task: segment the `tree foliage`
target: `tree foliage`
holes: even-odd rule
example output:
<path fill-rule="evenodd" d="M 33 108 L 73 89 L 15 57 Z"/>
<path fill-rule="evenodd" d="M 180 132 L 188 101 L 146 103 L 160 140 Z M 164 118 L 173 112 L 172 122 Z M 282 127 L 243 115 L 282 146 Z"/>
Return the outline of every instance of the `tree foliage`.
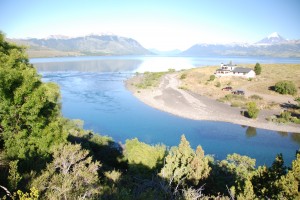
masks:
<path fill-rule="evenodd" d="M 204 152 L 200 146 L 198 146 L 195 152 L 190 146 L 184 135 L 182 135 L 180 143 L 178 147 L 173 147 L 170 151 L 167 157 L 166 156 L 165 164 L 160 173 L 161 177 L 166 179 L 171 180 L 177 184 L 180 183 L 184 185 L 189 181 L 196 185 L 198 184 L 200 180 L 207 178 L 209 174 L 211 169 L 208 163 L 208 158 L 204 156 Z"/>
<path fill-rule="evenodd" d="M 18 160 L 14 160 L 16 161 L 11 161 L 9 164 L 10 169 L 9 170 L 9 174 L 8 179 L 9 187 L 11 191 L 15 191 L 18 187 L 18 183 L 20 182 L 22 178 L 19 173 L 18 170 Z"/>
<path fill-rule="evenodd" d="M 258 63 L 257 62 L 254 68 L 254 71 L 256 75 L 260 75 L 261 73 L 261 69 L 262 71 L 261 65 Z"/>
<path fill-rule="evenodd" d="M 250 118 L 257 118 L 257 117 L 259 113 L 259 108 L 258 110 L 257 106 L 255 102 L 250 102 L 248 103 L 247 104 L 247 113 Z"/>
<path fill-rule="evenodd" d="M 53 155 L 53 160 L 42 173 L 39 177 L 36 178 L 33 184 L 34 187 L 38 188 L 40 192 L 42 192 L 47 199 L 72 199 L 89 198 L 93 197 L 99 193 L 99 180 L 97 172 L 100 166 L 100 162 L 92 162 L 92 157 L 88 156 L 89 152 L 86 150 L 82 150 L 80 145 L 67 144 L 63 146 L 62 145 L 55 149 Z"/>
<path fill-rule="evenodd" d="M 297 94 L 297 89 L 294 83 L 290 81 L 279 81 L 281 82 L 277 82 L 274 87 L 275 91 L 281 94 L 288 94 L 293 95 Z"/>
<path fill-rule="evenodd" d="M 162 145 L 151 146 L 142 142 L 141 142 L 136 138 L 131 140 L 126 140 L 125 146 L 125 150 L 124 154 L 132 171 L 133 172 L 141 174 L 142 173 L 147 173 L 147 171 L 152 171 L 154 173 L 155 169 L 159 169 L 162 167 L 164 158 L 166 153 L 166 147 Z"/>
<path fill-rule="evenodd" d="M 279 189 L 279 195 L 278 195 L 282 200 L 283 198 L 290 199 L 300 199 L 300 152 L 297 152 L 296 157 L 296 158 L 292 163 L 292 167 L 286 174 L 286 175 L 280 177 L 280 178 L 276 183 L 276 185 Z"/>
<path fill-rule="evenodd" d="M 283 175 L 284 177 L 286 173 L 286 167 L 285 167 L 283 158 L 281 154 L 277 155 L 271 167 L 267 168 L 266 166 L 260 167 L 257 169 L 252 179 L 252 181 L 256 195 L 260 198 L 266 198 L 277 199 L 278 196 L 281 190 L 281 188 L 278 184 L 278 183 Z"/>
<path fill-rule="evenodd" d="M 29 62 L 23 48 L 10 44 L 5 41 L 2 35 L 0 39 L 0 125 L 3 136 L 6 152 L 8 157 L 14 159 L 42 158 L 50 155 L 49 149 L 55 144 L 62 142 L 65 138 L 63 134 L 62 127 L 59 123 L 60 109 L 59 98 L 60 98 L 58 86 L 52 83 L 42 83 L 40 77 L 34 68 Z"/>

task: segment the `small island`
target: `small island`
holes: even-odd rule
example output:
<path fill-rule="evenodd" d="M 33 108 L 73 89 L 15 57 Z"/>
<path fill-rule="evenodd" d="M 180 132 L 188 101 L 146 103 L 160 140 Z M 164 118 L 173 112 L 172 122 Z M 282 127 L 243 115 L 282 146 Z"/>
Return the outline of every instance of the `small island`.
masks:
<path fill-rule="evenodd" d="M 197 120 L 203 120 L 220 121 L 276 131 L 295 132 L 300 132 L 299 116 L 300 113 L 297 99 L 300 95 L 299 91 L 300 85 L 299 79 L 300 75 L 300 68 L 299 64 L 265 64 L 261 67 L 259 63 L 255 64 L 247 64 L 242 67 L 239 66 L 231 67 L 237 70 L 231 72 L 230 69 L 227 74 L 222 74 L 222 67 L 227 66 L 233 66 L 231 63 L 227 65 L 221 64 L 221 68 L 217 66 L 204 67 L 191 69 L 177 72 L 171 69 L 167 72 L 138 74 L 126 82 L 127 88 L 140 100 L 146 104 L 160 110 L 182 117 Z M 293 95 L 285 94 L 281 94 L 275 91 L 274 87 L 277 83 L 284 81 L 294 83 L 296 91 Z M 249 116 L 248 110 L 250 105 L 256 110 L 256 116 Z M 259 72 L 256 71 L 257 67 L 259 67 Z M 255 70 L 257 74 L 258 75 L 253 74 Z"/>

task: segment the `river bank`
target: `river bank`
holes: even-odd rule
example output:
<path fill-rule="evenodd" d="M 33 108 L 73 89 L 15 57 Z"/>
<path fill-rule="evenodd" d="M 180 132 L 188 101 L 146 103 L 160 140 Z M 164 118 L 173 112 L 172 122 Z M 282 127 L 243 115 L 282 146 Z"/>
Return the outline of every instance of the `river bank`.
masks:
<path fill-rule="evenodd" d="M 202 120 L 219 121 L 254 127 L 264 129 L 287 132 L 295 132 L 300 133 L 300 125 L 292 124 L 279 124 L 265 120 L 269 116 L 273 115 L 277 112 L 273 110 L 262 110 L 257 119 L 250 119 L 245 117 L 240 114 L 241 110 L 240 108 L 232 107 L 224 103 L 219 102 L 206 96 L 196 94 L 186 90 L 180 89 L 180 81 L 177 73 L 173 74 L 167 74 L 163 76 L 158 87 L 147 89 L 139 89 L 134 85 L 139 82 L 141 75 L 132 78 L 126 81 L 126 86 L 129 91 L 131 91 L 134 96 L 144 103 L 150 106 L 163 111 L 182 117 L 195 120 Z"/>

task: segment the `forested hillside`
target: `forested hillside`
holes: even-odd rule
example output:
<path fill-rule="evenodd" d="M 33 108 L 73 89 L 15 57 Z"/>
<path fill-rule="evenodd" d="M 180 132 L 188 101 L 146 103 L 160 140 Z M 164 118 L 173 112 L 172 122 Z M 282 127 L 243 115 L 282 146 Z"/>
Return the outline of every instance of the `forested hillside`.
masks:
<path fill-rule="evenodd" d="M 195 150 L 191 148 L 186 138 L 182 136 L 178 146 L 168 148 L 163 145 L 148 145 L 136 139 L 129 139 L 122 145 L 115 142 L 110 138 L 83 129 L 83 122 L 78 120 L 72 121 L 62 117 L 61 111 L 59 87 L 53 83 L 42 83 L 40 77 L 25 55 L 23 48 L 6 42 L 4 36 L 0 33 L 0 198 L 13 199 L 216 199 L 300 199 L 300 152 L 295 153 L 295 159 L 290 168 L 285 167 L 282 155 L 278 155 L 271 167 L 263 166 L 256 167 L 255 160 L 246 156 L 235 154 L 228 155 L 226 159 L 219 161 L 205 154 L 204 150 L 199 145 Z"/>

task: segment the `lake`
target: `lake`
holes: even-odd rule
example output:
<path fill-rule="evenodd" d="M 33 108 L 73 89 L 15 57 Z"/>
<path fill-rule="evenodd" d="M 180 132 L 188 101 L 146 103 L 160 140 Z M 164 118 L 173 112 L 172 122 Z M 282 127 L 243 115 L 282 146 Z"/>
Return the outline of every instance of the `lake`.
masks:
<path fill-rule="evenodd" d="M 300 147 L 300 134 L 295 133 L 279 132 L 242 126 L 223 122 L 203 121 L 198 121 L 181 118 L 152 108 L 140 102 L 125 88 L 124 81 L 132 76 L 137 72 L 154 71 L 165 71 L 171 68 L 178 70 L 213 65 L 217 65 L 231 61 L 236 64 L 245 63 L 300 63 L 300 59 L 292 59 L 233 57 L 232 58 L 222 57 L 215 58 L 211 57 L 170 57 L 142 56 L 106 56 L 104 57 L 77 57 L 55 58 L 39 58 L 30 60 L 35 66 L 46 82 L 55 82 L 60 86 L 62 98 L 62 112 L 65 117 L 72 119 L 82 119 L 85 123 L 84 128 L 92 130 L 98 133 L 112 137 L 115 141 L 124 143 L 128 139 L 137 138 L 141 141 L 151 144 L 163 143 L 168 146 L 178 145 L 182 134 L 184 134 L 194 149 L 198 145 L 202 146 L 206 154 L 211 154 L 217 159 L 225 159 L 226 155 L 234 152 L 256 158 L 258 165 L 271 165 L 278 153 L 282 153 L 288 166 L 295 157 L 295 153 Z"/>

